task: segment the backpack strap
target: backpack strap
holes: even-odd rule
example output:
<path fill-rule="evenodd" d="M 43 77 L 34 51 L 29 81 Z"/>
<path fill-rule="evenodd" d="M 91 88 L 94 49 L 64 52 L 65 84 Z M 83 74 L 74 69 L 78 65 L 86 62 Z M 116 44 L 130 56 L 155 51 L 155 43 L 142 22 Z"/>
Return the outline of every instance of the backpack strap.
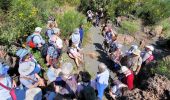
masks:
<path fill-rule="evenodd" d="M 35 80 L 29 77 L 28 77 L 23 76 L 19 77 L 27 80 L 32 80 L 33 82 L 37 82 Z"/>
<path fill-rule="evenodd" d="M 1 83 L 0 82 L 0 86 L 1 86 L 7 90 L 11 91 L 10 90 L 12 89 L 8 87 Z"/>

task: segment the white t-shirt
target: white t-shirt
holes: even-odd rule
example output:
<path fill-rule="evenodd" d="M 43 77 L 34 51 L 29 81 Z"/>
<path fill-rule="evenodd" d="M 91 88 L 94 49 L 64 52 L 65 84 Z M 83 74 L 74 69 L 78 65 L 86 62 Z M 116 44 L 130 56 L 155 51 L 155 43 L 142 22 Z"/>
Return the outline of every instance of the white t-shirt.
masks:
<path fill-rule="evenodd" d="M 61 49 L 63 47 L 63 43 L 61 39 L 58 37 L 56 41 L 56 44 L 59 49 Z"/>

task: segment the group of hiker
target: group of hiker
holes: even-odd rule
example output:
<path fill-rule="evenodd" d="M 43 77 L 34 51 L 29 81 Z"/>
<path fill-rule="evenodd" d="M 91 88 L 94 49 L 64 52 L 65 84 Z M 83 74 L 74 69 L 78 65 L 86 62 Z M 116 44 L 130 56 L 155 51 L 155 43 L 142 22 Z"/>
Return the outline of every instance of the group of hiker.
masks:
<path fill-rule="evenodd" d="M 138 77 L 141 71 L 141 68 L 145 67 L 145 65 L 150 63 L 150 62 L 154 60 L 153 51 L 154 51 L 154 47 L 151 45 L 146 45 L 144 49 L 144 50 L 141 51 L 138 46 L 138 45 L 135 44 L 130 46 L 129 50 L 125 51 L 122 50 L 125 49 L 125 48 L 123 44 L 119 43 L 120 41 L 117 40 L 117 38 L 118 34 L 115 32 L 110 24 L 107 24 L 103 29 L 102 33 L 104 37 L 103 46 L 105 52 L 110 60 L 111 66 L 111 70 L 116 73 L 119 80 L 119 81 L 116 80 L 115 84 L 121 84 L 118 88 L 122 87 L 120 88 L 128 87 L 129 90 L 131 90 L 135 87 L 134 86 L 135 81 L 139 80 Z M 114 98 L 119 95 L 115 93 L 115 86 L 109 93 L 112 98 Z"/>
<path fill-rule="evenodd" d="M 110 86 L 109 91 L 110 97 L 114 99 L 124 94 L 122 93 L 128 89 L 131 90 L 134 88 L 134 83 L 135 77 L 139 74 L 141 67 L 143 67 L 154 59 L 152 52 L 154 51 L 154 47 L 151 45 L 145 46 L 145 50 L 140 51 L 137 45 L 132 45 L 129 50 L 123 53 L 122 49 L 123 45 L 117 42 L 117 33 L 113 29 L 111 25 L 106 25 L 103 29 L 104 42 L 103 43 L 105 52 L 106 52 L 111 62 L 111 66 L 107 66 L 103 63 L 99 63 L 98 68 L 98 72 L 95 78 L 93 80 L 90 74 L 86 71 L 81 71 L 78 73 L 73 73 L 73 65 L 69 62 L 65 62 L 60 65 L 58 64 L 63 52 L 64 43 L 66 42 L 68 56 L 74 60 L 76 64 L 78 70 L 84 62 L 83 60 L 82 47 L 84 32 L 82 23 L 79 28 L 74 29 L 74 30 L 70 36 L 68 44 L 66 40 L 63 41 L 61 37 L 61 31 L 56 23 L 55 18 L 50 17 L 47 23 L 47 27 L 45 35 L 48 40 L 49 41 L 45 41 L 42 36 L 42 27 L 36 27 L 34 31 L 26 40 L 26 48 L 20 48 L 16 53 L 19 59 L 18 71 L 20 75 L 18 80 L 20 84 L 16 84 L 15 80 L 8 75 L 8 71 L 10 66 L 2 61 L 0 61 L 0 92 L 1 100 L 60 100 L 67 99 L 90 100 L 102 100 L 105 93 L 106 88 Z M 40 52 L 45 61 L 48 68 L 46 72 L 47 81 L 42 74 L 44 69 L 37 61 L 33 55 L 28 48 L 32 48 L 38 52 Z M 112 79 L 114 80 L 111 86 L 110 85 L 109 80 L 110 75 L 108 67 L 111 67 L 113 71 L 117 73 L 117 79 Z M 100 14 L 96 14 L 96 26 L 99 26 L 99 20 L 103 17 L 103 13 L 98 13 Z M 94 16 L 91 10 L 87 12 L 89 21 L 93 19 L 92 17 Z"/>

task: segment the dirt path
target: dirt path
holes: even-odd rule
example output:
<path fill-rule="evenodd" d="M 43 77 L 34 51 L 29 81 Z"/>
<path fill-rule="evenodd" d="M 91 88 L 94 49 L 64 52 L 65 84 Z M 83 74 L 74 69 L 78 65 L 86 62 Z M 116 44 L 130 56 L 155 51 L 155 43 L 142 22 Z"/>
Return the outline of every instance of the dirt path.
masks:
<path fill-rule="evenodd" d="M 101 32 L 99 27 L 91 27 L 89 31 L 90 34 L 89 34 L 91 38 L 91 43 L 90 43 L 84 47 L 83 46 L 83 50 L 85 53 L 84 59 L 85 63 L 85 68 L 92 76 L 92 78 L 95 78 L 96 74 L 98 71 L 98 64 L 101 62 L 105 63 L 107 66 L 111 66 L 108 64 L 110 64 L 108 60 L 107 56 L 105 52 L 103 52 L 102 45 L 103 39 L 104 39 L 102 35 L 100 34 Z M 93 58 L 88 55 L 90 53 L 94 54 L 97 56 Z M 114 77 L 113 73 L 111 71 L 110 75 Z"/>

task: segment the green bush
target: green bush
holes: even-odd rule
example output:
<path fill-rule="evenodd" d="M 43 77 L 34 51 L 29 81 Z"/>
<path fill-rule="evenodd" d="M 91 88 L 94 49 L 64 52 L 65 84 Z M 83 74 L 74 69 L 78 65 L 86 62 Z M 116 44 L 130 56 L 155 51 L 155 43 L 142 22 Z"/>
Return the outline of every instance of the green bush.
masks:
<path fill-rule="evenodd" d="M 57 15 L 56 18 L 58 25 L 61 30 L 61 32 L 62 36 L 66 38 L 67 36 L 68 38 L 68 35 L 72 32 L 73 32 L 74 29 L 79 27 L 79 25 L 85 23 L 86 21 L 86 17 L 82 14 L 76 11 L 68 11 L 66 12 L 62 15 Z"/>
<path fill-rule="evenodd" d="M 168 61 L 158 61 L 158 63 L 156 67 L 152 68 L 152 72 L 155 73 L 167 76 L 170 80 L 170 62 Z"/>
<path fill-rule="evenodd" d="M 132 34 L 140 30 L 140 23 L 139 22 L 134 20 L 135 21 L 122 21 L 121 26 L 121 28 L 119 30 L 120 33 L 125 33 Z"/>

